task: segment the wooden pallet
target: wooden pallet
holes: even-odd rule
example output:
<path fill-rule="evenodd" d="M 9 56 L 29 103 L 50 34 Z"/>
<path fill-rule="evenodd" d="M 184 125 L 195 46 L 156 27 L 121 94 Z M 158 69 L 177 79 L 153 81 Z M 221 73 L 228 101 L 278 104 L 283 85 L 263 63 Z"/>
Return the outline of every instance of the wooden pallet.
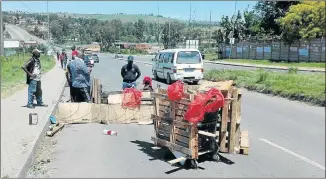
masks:
<path fill-rule="evenodd" d="M 188 147 L 188 150 L 193 151 L 197 151 L 192 157 L 198 157 L 199 153 L 198 153 L 198 135 L 204 135 L 213 137 L 217 137 L 220 148 L 220 152 L 227 153 L 238 153 L 242 152 L 244 154 L 248 151 L 249 145 L 248 138 L 247 132 L 246 134 L 245 132 L 242 138 L 240 130 L 241 112 L 241 94 L 237 88 L 232 86 L 233 81 L 229 81 L 225 82 L 211 82 L 202 86 L 191 86 L 185 85 L 185 92 L 182 100 L 175 102 L 169 101 L 167 97 L 167 91 L 160 88 L 151 94 L 154 98 L 154 111 L 152 116 L 154 120 L 155 131 L 156 138 L 160 140 L 162 146 L 162 140 L 165 140 L 170 147 L 173 144 L 183 147 Z M 225 99 L 225 104 L 222 110 L 221 120 L 217 124 L 218 127 L 216 132 L 212 133 L 196 130 L 198 127 L 188 128 L 182 128 L 182 131 L 174 125 L 173 127 L 174 122 L 181 122 L 184 124 L 190 124 L 184 120 L 184 115 L 187 110 L 189 104 L 194 98 L 194 94 L 198 91 L 207 91 L 212 87 L 216 87 L 221 91 Z M 179 140 L 175 140 L 175 136 L 179 136 L 179 132 L 183 132 L 185 130 L 197 132 L 194 134 L 190 133 L 181 141 L 188 141 L 188 143 L 179 143 Z M 156 144 L 158 144 L 157 140 L 152 138 Z M 190 146 L 192 140 L 196 142 Z"/>

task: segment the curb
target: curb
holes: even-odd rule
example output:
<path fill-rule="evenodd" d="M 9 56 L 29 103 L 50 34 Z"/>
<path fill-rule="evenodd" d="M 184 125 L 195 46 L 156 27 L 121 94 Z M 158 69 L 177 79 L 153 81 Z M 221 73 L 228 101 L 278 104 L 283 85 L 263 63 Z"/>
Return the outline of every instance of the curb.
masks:
<path fill-rule="evenodd" d="M 203 62 L 207 63 L 223 65 L 232 66 L 248 67 L 259 68 L 269 69 L 282 70 L 287 70 L 290 68 L 284 67 L 280 67 L 264 66 L 260 66 L 245 64 L 228 63 L 221 62 L 217 62 L 207 61 L 206 60 Z M 307 72 L 320 72 L 325 73 L 325 70 L 320 70 L 306 69 L 298 68 L 298 71 Z"/>
<path fill-rule="evenodd" d="M 26 178 L 26 175 L 30 167 L 34 162 L 36 158 L 37 151 L 40 146 L 41 143 L 45 137 L 46 132 L 48 128 L 50 125 L 50 120 L 46 119 L 47 122 L 46 123 L 43 128 L 43 129 L 38 137 L 35 144 L 34 144 L 33 148 L 28 157 L 27 160 L 23 166 L 20 172 L 19 173 L 18 178 Z M 68 82 L 64 82 L 62 88 L 61 92 L 58 94 L 60 94 L 57 101 L 52 110 L 49 116 L 54 114 L 56 108 L 57 108 L 61 98 L 62 98 L 62 94 L 64 93 L 66 84 Z"/>

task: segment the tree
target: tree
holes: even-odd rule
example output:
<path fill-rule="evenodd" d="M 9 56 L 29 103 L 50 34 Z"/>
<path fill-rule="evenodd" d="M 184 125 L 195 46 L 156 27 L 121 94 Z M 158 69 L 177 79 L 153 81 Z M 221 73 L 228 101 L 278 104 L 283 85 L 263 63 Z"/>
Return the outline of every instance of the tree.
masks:
<path fill-rule="evenodd" d="M 219 30 L 214 31 L 212 36 L 213 40 L 214 38 L 218 46 L 220 43 L 223 43 L 225 39 L 224 35 L 221 29 L 217 29 Z"/>
<path fill-rule="evenodd" d="M 325 31 L 326 27 L 325 2 L 319 1 L 303 1 L 305 2 L 295 5 L 291 6 L 285 17 L 279 19 L 278 21 L 280 24 L 283 31 L 282 36 L 283 40 L 284 40 L 288 43 L 292 43 L 296 39 L 300 38 L 310 40 L 316 38 L 322 37 L 326 35 Z"/>
<path fill-rule="evenodd" d="M 182 24 L 178 22 L 174 21 L 175 22 L 166 22 L 163 27 L 163 32 L 162 39 L 164 46 L 164 48 L 172 48 L 176 47 L 177 43 L 182 41 L 182 31 L 184 28 L 184 24 Z"/>
<path fill-rule="evenodd" d="M 136 29 L 135 33 L 136 37 L 140 43 L 142 40 L 143 40 L 145 28 L 146 28 L 145 26 L 145 22 L 143 20 L 139 19 L 135 24 L 135 31 Z"/>
<path fill-rule="evenodd" d="M 260 25 L 265 34 L 275 35 L 279 36 L 281 33 L 280 25 L 276 22 L 276 19 L 286 16 L 285 15 L 291 5 L 294 5 L 299 3 L 299 1 L 259 1 L 254 8 L 256 13 L 258 14 L 260 21 Z"/>

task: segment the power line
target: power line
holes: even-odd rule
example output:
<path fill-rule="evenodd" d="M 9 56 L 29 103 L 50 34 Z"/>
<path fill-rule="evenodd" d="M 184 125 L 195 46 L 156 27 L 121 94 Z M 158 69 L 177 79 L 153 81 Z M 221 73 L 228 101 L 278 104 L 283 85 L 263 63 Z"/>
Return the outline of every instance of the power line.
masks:
<path fill-rule="evenodd" d="M 31 11 L 35 13 L 38 13 L 36 12 L 30 8 L 24 3 L 21 1 L 19 2 L 22 4 Z"/>

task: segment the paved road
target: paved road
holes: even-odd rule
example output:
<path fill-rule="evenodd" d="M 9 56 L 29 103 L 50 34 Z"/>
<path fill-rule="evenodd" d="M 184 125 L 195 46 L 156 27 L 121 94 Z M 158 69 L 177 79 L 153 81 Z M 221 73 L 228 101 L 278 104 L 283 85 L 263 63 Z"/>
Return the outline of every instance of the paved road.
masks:
<path fill-rule="evenodd" d="M 19 40 L 34 40 L 39 42 L 40 43 L 46 43 L 46 41 L 42 39 L 36 37 L 28 33 L 28 32 L 21 28 L 17 26 L 9 24 L 8 25 L 7 23 L 6 28 L 12 39 Z"/>
<path fill-rule="evenodd" d="M 251 148 L 249 156 L 221 154 L 225 159 L 219 163 L 208 161 L 201 161 L 199 170 L 188 170 L 171 166 L 162 160 L 163 151 L 155 151 L 151 150 L 152 143 L 150 139 L 154 130 L 152 125 L 143 126 L 114 124 L 106 125 L 95 124 L 81 125 L 75 125 L 65 128 L 56 137 L 57 144 L 54 148 L 54 160 L 47 164 L 53 171 L 50 177 L 186 177 L 194 178 L 199 177 L 325 177 L 325 112 L 323 107 L 314 107 L 301 103 L 244 90 L 243 95 L 242 117 L 242 130 L 249 130 Z M 92 74 L 101 79 L 102 84 L 107 84 L 111 90 L 120 90 L 121 86 L 120 67 L 127 62 L 114 59 L 109 55 L 100 54 L 100 64 L 96 64 Z M 138 64 L 143 74 L 151 77 L 151 69 L 149 65 Z M 104 128 L 118 131 L 118 136 L 106 136 L 101 133 Z"/>
<path fill-rule="evenodd" d="M 215 69 L 220 70 L 218 69 L 243 70 L 256 70 L 260 68 L 258 67 L 243 66 L 239 65 L 222 64 L 206 63 L 205 61 L 204 66 L 204 67 L 206 70 Z M 155 57 L 152 55 L 136 55 L 134 56 L 136 60 L 141 61 L 147 63 L 152 63 L 151 59 Z M 286 69 L 271 69 L 263 68 L 267 71 L 276 72 L 288 73 L 288 70 Z M 298 71 L 298 73 L 323 73 L 325 72 L 302 71 Z M 128 55 L 124 55 L 125 59 L 127 56 Z"/>

